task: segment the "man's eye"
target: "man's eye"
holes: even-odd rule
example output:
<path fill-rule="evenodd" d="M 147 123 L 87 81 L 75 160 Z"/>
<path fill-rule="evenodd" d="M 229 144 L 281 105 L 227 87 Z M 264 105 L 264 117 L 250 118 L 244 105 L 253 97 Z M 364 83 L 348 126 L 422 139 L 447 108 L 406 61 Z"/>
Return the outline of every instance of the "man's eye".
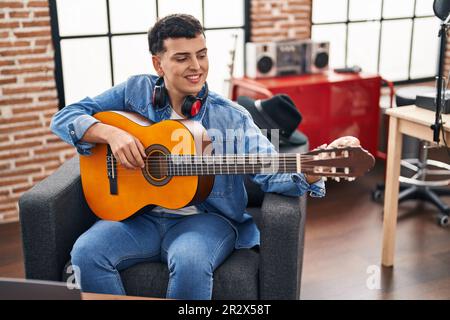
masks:
<path fill-rule="evenodd" d="M 206 58 L 207 56 L 207 54 L 201 54 L 197 57 L 202 58 Z"/>
<path fill-rule="evenodd" d="M 176 61 L 181 62 L 185 61 L 187 59 L 184 57 L 179 57 L 181 58 L 176 58 Z"/>

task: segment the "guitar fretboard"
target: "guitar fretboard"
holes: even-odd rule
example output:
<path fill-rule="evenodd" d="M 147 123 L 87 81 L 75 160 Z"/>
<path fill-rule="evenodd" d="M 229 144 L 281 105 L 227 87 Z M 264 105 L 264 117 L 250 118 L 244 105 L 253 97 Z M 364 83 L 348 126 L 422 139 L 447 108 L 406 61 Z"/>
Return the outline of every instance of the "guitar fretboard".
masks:
<path fill-rule="evenodd" d="M 175 155 L 157 156 L 153 157 L 149 156 L 146 161 L 152 168 L 153 172 L 159 169 L 161 174 L 166 173 L 171 176 L 213 175 L 232 174 L 253 174 L 264 173 L 268 174 L 279 173 L 289 173 L 300 172 L 300 167 L 301 155 L 297 154 L 284 154 L 262 155 L 258 154 L 242 155 L 228 154 L 226 155 L 200 156 L 188 155 L 183 155 L 179 156 Z"/>

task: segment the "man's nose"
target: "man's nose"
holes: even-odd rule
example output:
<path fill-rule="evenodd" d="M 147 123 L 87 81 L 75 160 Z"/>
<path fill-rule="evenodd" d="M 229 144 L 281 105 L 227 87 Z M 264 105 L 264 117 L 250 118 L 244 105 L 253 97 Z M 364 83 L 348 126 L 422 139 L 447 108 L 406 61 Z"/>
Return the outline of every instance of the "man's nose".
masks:
<path fill-rule="evenodd" d="M 192 61 L 190 67 L 195 70 L 196 70 L 200 69 L 200 65 L 198 60 L 195 56 L 191 61 Z"/>

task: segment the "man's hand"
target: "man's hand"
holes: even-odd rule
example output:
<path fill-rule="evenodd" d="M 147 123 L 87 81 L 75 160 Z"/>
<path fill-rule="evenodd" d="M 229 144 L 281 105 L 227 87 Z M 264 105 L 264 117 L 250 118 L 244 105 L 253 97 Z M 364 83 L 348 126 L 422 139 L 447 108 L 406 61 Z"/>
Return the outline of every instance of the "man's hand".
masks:
<path fill-rule="evenodd" d="M 137 138 L 130 134 L 125 131 L 118 128 L 114 128 L 109 134 L 107 140 L 113 154 L 120 164 L 129 169 L 138 169 L 144 167 L 144 159 L 146 158 L 145 149 L 141 142 Z"/>
<path fill-rule="evenodd" d="M 320 146 L 313 150 L 327 149 L 336 148 L 353 147 L 360 146 L 360 141 L 356 137 L 350 136 L 345 136 L 337 139 L 333 141 L 328 145 L 324 144 Z M 321 176 L 308 175 L 304 174 L 306 179 L 309 184 L 319 181 L 321 178 Z"/>
<path fill-rule="evenodd" d="M 83 141 L 93 143 L 106 143 L 110 145 L 113 154 L 117 161 L 125 167 L 129 169 L 138 169 L 144 167 L 144 159 L 146 158 L 145 149 L 139 140 L 122 129 L 99 122 L 97 122 L 88 128 L 80 140 Z"/>
<path fill-rule="evenodd" d="M 345 136 L 337 139 L 332 142 L 326 147 L 327 149 L 332 148 L 354 147 L 360 146 L 360 141 L 356 137 L 350 136 Z"/>

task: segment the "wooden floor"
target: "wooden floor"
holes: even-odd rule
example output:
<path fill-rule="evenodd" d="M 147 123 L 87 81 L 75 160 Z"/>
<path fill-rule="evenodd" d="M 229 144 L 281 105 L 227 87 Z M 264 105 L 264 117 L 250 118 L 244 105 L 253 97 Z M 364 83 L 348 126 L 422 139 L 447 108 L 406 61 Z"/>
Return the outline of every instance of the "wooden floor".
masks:
<path fill-rule="evenodd" d="M 380 266 L 382 231 L 382 204 L 371 201 L 371 192 L 377 182 L 382 182 L 384 173 L 382 164 L 377 164 L 376 168 L 368 175 L 354 182 L 327 182 L 327 196 L 321 200 L 309 198 L 301 295 L 301 299 L 450 299 L 450 228 L 438 227 L 434 219 L 435 209 L 428 205 L 421 205 L 413 201 L 401 204 L 399 208 L 399 217 L 397 229 L 397 242 L 394 268 L 384 268 Z M 24 273 L 19 224 L 13 223 L 0 226 L 0 277 L 24 277 Z M 445 201 L 450 204 L 450 198 L 446 197 Z M 375 288 L 379 282 L 380 289 Z M 378 273 L 380 281 L 376 281 Z"/>
<path fill-rule="evenodd" d="M 450 299 L 450 228 L 439 227 L 435 221 L 437 212 L 433 206 L 415 201 L 408 201 L 399 205 L 399 217 L 397 225 L 396 250 L 394 268 L 381 267 L 382 219 L 383 204 L 371 201 L 371 192 L 376 184 L 383 181 L 384 167 L 382 163 L 378 163 L 374 170 L 366 176 L 354 182 L 327 182 L 327 197 L 322 199 L 310 199 L 308 206 L 301 297 L 303 299 Z M 434 158 L 448 162 L 448 157 L 441 153 Z M 443 197 L 444 202 L 450 205 L 450 197 Z M 380 282 L 373 281 L 378 274 Z M 380 285 L 377 290 L 373 283 Z"/>
<path fill-rule="evenodd" d="M 24 273 L 23 258 L 22 249 L 20 229 L 19 223 L 9 223 L 5 224 L 0 224 L 0 277 L 5 277 L 24 278 Z"/>

